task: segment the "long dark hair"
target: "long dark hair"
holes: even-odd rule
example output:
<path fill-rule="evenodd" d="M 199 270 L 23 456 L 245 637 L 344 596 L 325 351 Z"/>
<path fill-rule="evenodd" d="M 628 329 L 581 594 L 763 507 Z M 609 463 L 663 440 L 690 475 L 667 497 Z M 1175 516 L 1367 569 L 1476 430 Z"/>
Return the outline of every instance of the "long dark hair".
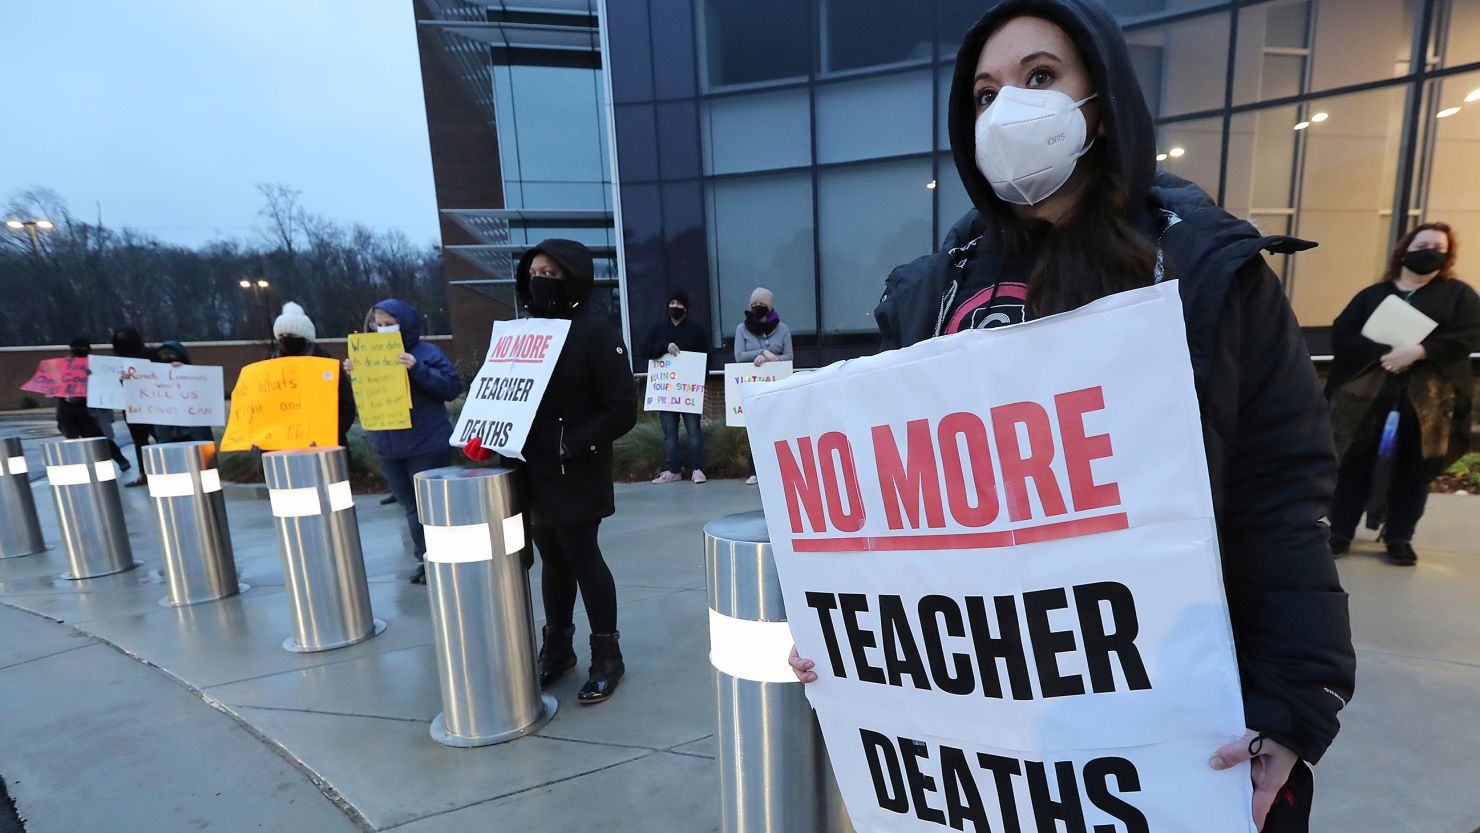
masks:
<path fill-rule="evenodd" d="M 1129 220 L 1127 188 L 1121 179 L 1109 171 L 1099 144 L 1079 160 L 1080 165 L 1089 167 L 1090 175 L 1073 210 L 1056 224 L 1018 217 L 1008 206 L 999 203 L 992 212 L 1009 248 L 1020 251 L 1037 249 L 1039 257 L 1028 282 L 1028 306 L 1034 318 L 1069 311 L 1118 292 L 1152 284 L 1157 250 Z"/>
<path fill-rule="evenodd" d="M 1403 259 L 1409 248 L 1420 233 L 1431 230 L 1445 234 L 1448 242 L 1447 257 L 1437 275 L 1436 279 L 1449 279 L 1453 277 L 1453 269 L 1457 261 L 1458 241 L 1455 233 L 1449 224 L 1441 222 L 1428 222 L 1417 226 L 1402 237 L 1390 255 L 1387 267 L 1379 283 L 1396 281 L 1401 273 Z"/>

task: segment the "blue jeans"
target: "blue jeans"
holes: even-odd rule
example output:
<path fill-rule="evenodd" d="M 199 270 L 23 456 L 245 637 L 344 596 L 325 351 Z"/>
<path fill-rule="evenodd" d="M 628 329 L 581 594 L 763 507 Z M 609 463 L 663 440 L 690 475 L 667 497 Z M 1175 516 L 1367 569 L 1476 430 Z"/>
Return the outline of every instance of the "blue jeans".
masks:
<path fill-rule="evenodd" d="M 702 469 L 704 460 L 704 446 L 700 414 L 663 411 L 659 415 L 664 434 L 664 443 L 667 460 L 667 471 L 678 473 L 683 471 L 678 435 L 680 416 L 688 436 L 689 469 Z"/>
<path fill-rule="evenodd" d="M 423 558 L 426 548 L 424 531 L 419 519 L 415 497 L 413 478 L 419 472 L 451 465 L 451 447 L 406 458 L 380 460 L 382 474 L 399 505 L 404 509 L 414 548 L 414 555 L 419 563 Z"/>

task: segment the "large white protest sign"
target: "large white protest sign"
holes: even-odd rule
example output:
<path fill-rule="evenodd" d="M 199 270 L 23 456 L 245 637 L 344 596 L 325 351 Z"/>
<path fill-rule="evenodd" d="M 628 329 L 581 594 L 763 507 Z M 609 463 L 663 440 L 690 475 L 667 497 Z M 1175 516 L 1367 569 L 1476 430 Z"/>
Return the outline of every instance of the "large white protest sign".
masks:
<path fill-rule="evenodd" d="M 121 357 L 90 355 L 88 359 L 87 400 L 87 407 L 121 411 L 125 406 L 122 376 L 128 372 L 149 363 L 143 360 Z"/>
<path fill-rule="evenodd" d="M 529 318 L 495 323 L 486 360 L 473 382 L 451 439 L 451 445 L 462 447 L 476 437 L 484 448 L 511 458 L 523 459 L 522 449 L 569 332 L 570 321 L 562 319 Z"/>
<path fill-rule="evenodd" d="M 699 352 L 680 352 L 677 356 L 667 355 L 649 362 L 644 408 L 645 411 L 666 411 L 702 414 L 704 408 L 707 366 L 707 356 Z"/>
<path fill-rule="evenodd" d="M 793 371 L 793 363 L 789 361 L 774 361 L 758 366 L 751 362 L 725 364 L 724 370 L 726 426 L 731 427 L 745 427 L 746 423 L 740 389 L 746 385 L 772 383 L 790 377 Z"/>
<path fill-rule="evenodd" d="M 176 367 L 169 363 L 141 363 L 126 374 L 122 382 L 125 417 L 128 422 L 138 424 L 195 427 L 224 426 L 228 420 L 224 400 L 223 369 L 218 366 L 183 365 Z"/>
<path fill-rule="evenodd" d="M 819 680 L 808 687 L 852 821 L 859 833 L 968 830 L 1064 830 L 1252 833 L 1249 767 L 1216 773 L 1207 764 L 1213 750 L 1244 733 L 1241 694 L 1181 305 L 1175 282 L 1113 296 L 1074 313 L 1004 329 L 963 333 L 746 390 L 745 407 L 768 525 L 793 636 L 802 655 L 815 659 Z"/>

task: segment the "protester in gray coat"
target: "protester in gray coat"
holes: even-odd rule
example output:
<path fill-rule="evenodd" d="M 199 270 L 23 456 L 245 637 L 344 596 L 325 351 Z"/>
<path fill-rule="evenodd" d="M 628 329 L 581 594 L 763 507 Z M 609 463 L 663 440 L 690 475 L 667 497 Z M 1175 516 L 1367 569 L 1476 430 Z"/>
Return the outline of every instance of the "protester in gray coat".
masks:
<path fill-rule="evenodd" d="M 773 293 L 768 289 L 759 286 L 752 293 L 744 321 L 737 327 L 734 343 L 735 361 L 739 363 L 751 362 L 758 366 L 770 361 L 793 361 L 793 350 L 791 334 L 786 324 L 781 321 L 775 309 Z"/>

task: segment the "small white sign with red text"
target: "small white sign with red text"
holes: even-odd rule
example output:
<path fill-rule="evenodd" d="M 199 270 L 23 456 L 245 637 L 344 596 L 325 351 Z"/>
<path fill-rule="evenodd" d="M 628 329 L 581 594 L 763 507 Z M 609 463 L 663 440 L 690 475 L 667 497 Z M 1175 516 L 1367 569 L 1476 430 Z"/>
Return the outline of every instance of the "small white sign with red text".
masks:
<path fill-rule="evenodd" d="M 1073 313 L 997 330 L 970 331 L 745 390 L 744 409 L 790 625 L 800 653 L 815 660 L 819 680 L 808 687 L 852 821 L 859 833 L 973 830 L 1182 831 L 1252 833 L 1248 766 L 1216 773 L 1207 764 L 1213 750 L 1244 733 L 1242 700 L 1192 372 L 1176 282 L 1114 295 Z"/>
<path fill-rule="evenodd" d="M 523 447 L 568 335 L 571 321 L 564 319 L 527 318 L 494 323 L 487 359 L 472 383 L 450 441 L 453 446 L 461 448 L 475 437 L 479 438 L 483 448 L 510 458 L 523 459 Z"/>

